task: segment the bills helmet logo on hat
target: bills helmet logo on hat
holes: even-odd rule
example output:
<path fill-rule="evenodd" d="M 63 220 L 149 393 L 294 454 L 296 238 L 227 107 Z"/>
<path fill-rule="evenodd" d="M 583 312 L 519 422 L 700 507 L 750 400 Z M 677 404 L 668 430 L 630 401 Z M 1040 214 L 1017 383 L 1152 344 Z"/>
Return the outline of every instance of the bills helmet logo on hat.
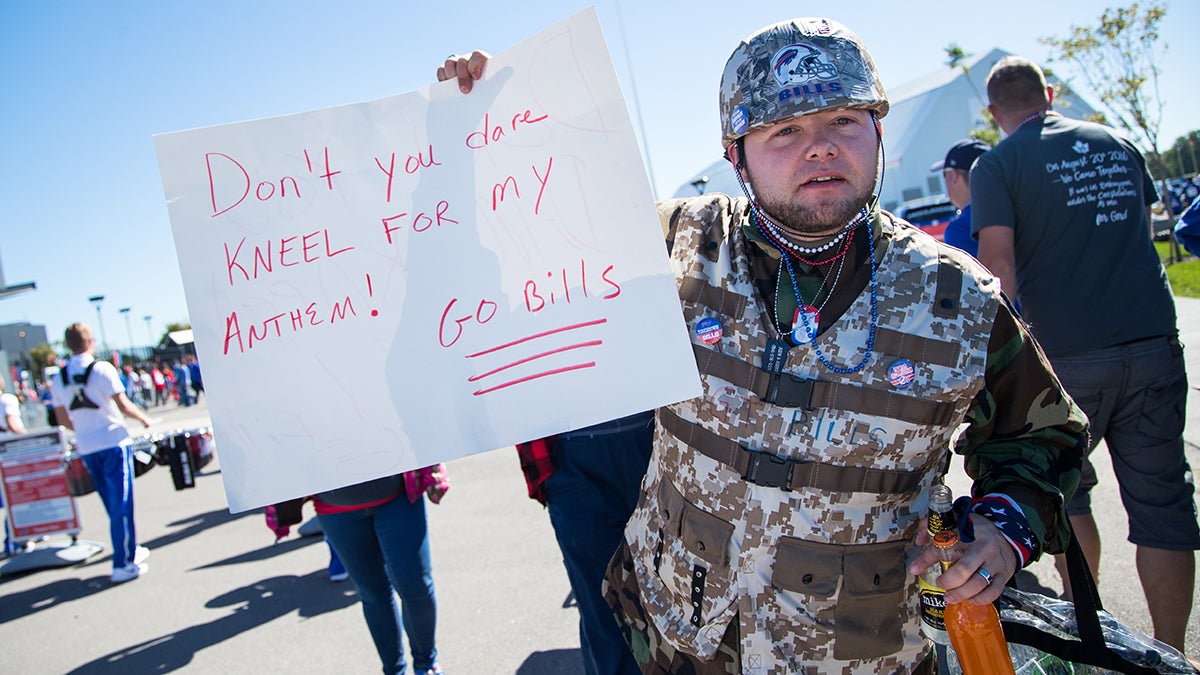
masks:
<path fill-rule="evenodd" d="M 776 80 L 780 87 L 806 83 L 815 79 L 825 81 L 836 79 L 840 74 L 827 55 L 818 48 L 805 44 L 792 44 L 778 51 L 772 59 L 772 69 Z"/>

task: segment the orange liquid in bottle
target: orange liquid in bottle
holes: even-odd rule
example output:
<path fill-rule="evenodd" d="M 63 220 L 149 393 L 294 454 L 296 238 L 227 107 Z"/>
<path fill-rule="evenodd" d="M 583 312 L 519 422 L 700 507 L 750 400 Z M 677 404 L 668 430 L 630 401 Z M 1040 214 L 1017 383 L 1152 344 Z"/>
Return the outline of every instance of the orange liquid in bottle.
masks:
<path fill-rule="evenodd" d="M 1014 675 L 1014 670 L 997 612 L 993 605 L 978 605 L 968 602 L 960 602 L 945 606 L 945 625 L 952 645 L 965 675 Z"/>
<path fill-rule="evenodd" d="M 1015 675 L 1014 669 L 996 609 L 992 604 L 978 605 L 965 601 L 945 605 L 944 616 L 945 627 L 964 675 Z M 956 531 L 944 530 L 935 535 L 934 544 L 938 549 L 943 569 L 949 569 L 962 555 Z"/>

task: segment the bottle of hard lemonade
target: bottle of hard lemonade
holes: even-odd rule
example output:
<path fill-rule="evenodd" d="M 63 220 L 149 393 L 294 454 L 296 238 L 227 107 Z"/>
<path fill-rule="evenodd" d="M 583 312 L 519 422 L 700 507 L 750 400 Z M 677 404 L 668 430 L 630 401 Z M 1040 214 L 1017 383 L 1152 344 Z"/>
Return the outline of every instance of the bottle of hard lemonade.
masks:
<path fill-rule="evenodd" d="M 944 590 L 934 582 L 943 570 L 939 564 L 934 564 L 924 571 L 918 578 L 921 618 L 921 629 L 926 638 L 939 645 L 949 645 L 950 641 L 944 625 Z M 931 488 L 927 530 L 931 539 L 943 530 L 953 530 L 957 527 L 952 509 L 952 492 L 949 487 L 939 484 Z"/>
<path fill-rule="evenodd" d="M 996 609 L 992 604 L 979 605 L 966 601 L 945 605 L 945 627 L 954 650 L 965 675 L 1014 675 L 1014 669 Z M 934 543 L 938 550 L 943 569 L 949 569 L 963 554 L 955 530 L 943 530 L 934 537 Z"/>

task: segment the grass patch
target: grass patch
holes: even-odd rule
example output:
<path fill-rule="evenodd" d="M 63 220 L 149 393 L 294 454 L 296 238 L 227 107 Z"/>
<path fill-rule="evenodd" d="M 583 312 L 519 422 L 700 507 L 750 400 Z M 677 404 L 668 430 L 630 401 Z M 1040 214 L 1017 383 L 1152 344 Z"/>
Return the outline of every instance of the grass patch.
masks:
<path fill-rule="evenodd" d="M 1171 242 L 1155 242 L 1155 246 L 1161 258 L 1164 262 L 1168 279 L 1174 294 L 1181 297 L 1200 298 L 1200 260 L 1182 251 L 1183 261 L 1178 263 L 1170 264 L 1171 252 Z"/>

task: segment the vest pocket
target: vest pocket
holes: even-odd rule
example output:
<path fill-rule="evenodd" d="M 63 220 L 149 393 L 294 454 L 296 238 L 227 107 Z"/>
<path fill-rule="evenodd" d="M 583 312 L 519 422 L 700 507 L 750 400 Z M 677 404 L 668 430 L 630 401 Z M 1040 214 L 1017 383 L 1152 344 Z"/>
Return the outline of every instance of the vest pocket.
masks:
<path fill-rule="evenodd" d="M 716 618 L 723 618 L 732 603 L 732 573 L 729 566 L 729 546 L 734 530 L 733 525 L 688 503 L 669 481 L 663 480 L 659 488 L 659 503 L 663 520 L 659 553 L 655 559 L 658 578 L 670 599 L 667 604 L 685 608 L 684 617 L 693 630 L 702 628 Z"/>
<path fill-rule="evenodd" d="M 905 589 L 908 576 L 905 568 L 907 541 L 867 545 L 847 548 L 844 560 L 843 589 L 833 616 L 836 638 L 833 657 L 842 660 L 881 657 L 899 650 L 903 645 L 902 627 L 905 617 Z"/>
<path fill-rule="evenodd" d="M 906 541 L 866 545 L 846 546 L 780 538 L 772 571 L 772 582 L 775 592 L 765 599 L 769 609 L 778 617 L 777 624 L 768 627 L 778 645 L 796 659 L 831 648 L 835 659 L 846 660 L 878 658 L 898 651 L 903 647 L 903 626 L 906 615 Z"/>

